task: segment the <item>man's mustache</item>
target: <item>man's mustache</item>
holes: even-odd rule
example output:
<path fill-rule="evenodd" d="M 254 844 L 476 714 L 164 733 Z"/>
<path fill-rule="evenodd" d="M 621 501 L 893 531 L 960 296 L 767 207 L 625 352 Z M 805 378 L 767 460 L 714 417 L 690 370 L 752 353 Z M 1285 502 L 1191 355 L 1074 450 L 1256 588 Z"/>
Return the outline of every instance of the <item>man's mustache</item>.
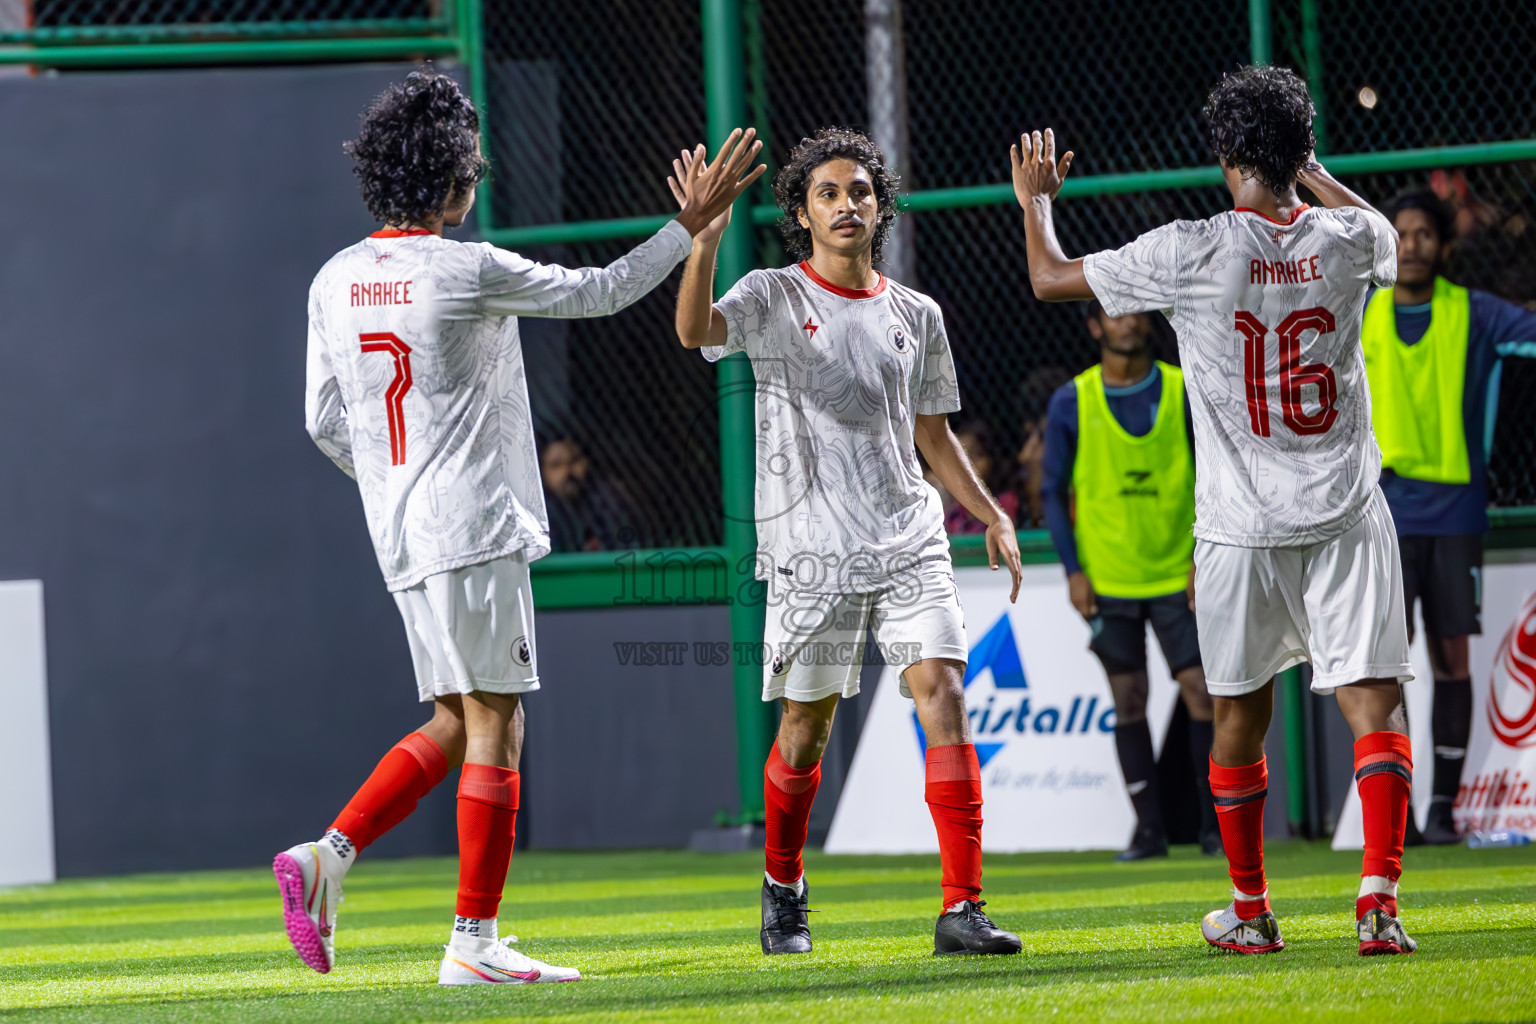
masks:
<path fill-rule="evenodd" d="M 849 215 L 838 219 L 832 223 L 831 229 L 836 230 L 846 225 L 860 226 L 864 223 L 860 217 L 856 215 Z"/>

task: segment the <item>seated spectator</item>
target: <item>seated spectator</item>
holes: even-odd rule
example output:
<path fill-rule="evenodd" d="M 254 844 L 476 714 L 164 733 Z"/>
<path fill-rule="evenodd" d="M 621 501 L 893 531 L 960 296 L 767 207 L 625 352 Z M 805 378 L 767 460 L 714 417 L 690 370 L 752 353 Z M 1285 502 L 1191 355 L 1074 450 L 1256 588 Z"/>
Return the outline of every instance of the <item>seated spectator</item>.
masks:
<path fill-rule="evenodd" d="M 541 466 L 553 551 L 603 550 L 635 546 L 635 513 L 618 486 L 593 472 L 588 458 L 578 442 L 568 437 L 548 442 L 542 453 Z"/>
<path fill-rule="evenodd" d="M 992 491 L 999 505 L 1008 516 L 1017 522 L 1019 495 L 1006 486 L 1000 486 L 996 476 L 997 463 L 993 456 L 990 435 L 985 424 L 979 421 L 971 421 L 955 429 L 955 433 L 980 480 Z M 945 505 L 945 526 L 948 534 L 961 534 L 986 533 L 987 525 L 975 517 L 952 496 Z"/>

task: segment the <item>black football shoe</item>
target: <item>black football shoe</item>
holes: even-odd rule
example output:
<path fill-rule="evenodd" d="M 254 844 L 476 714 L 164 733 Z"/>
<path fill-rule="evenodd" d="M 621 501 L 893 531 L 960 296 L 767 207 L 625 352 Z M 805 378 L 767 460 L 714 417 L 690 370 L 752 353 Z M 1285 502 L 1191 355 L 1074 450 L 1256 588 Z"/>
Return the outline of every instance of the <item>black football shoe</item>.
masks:
<path fill-rule="evenodd" d="M 1168 847 L 1165 835 L 1159 830 L 1138 828 L 1129 847 L 1115 857 L 1115 862 L 1129 862 L 1168 856 Z"/>
<path fill-rule="evenodd" d="M 799 893 L 793 888 L 770 883 L 765 877 L 761 897 L 762 924 L 760 934 L 763 952 L 768 955 L 806 953 L 812 952 L 812 942 L 807 924 L 809 889 L 808 884 L 802 878 Z"/>
<path fill-rule="evenodd" d="M 1018 954 L 1022 948 L 1021 940 L 1014 934 L 997 928 L 982 911 L 985 901 L 962 901 L 955 909 L 941 915 L 936 924 L 934 937 L 935 955 L 953 955 Z"/>
<path fill-rule="evenodd" d="M 1452 845 L 1462 842 L 1464 838 L 1456 832 L 1452 814 L 1452 806 L 1451 801 L 1437 798 L 1430 805 L 1425 827 L 1421 832 L 1424 845 Z"/>

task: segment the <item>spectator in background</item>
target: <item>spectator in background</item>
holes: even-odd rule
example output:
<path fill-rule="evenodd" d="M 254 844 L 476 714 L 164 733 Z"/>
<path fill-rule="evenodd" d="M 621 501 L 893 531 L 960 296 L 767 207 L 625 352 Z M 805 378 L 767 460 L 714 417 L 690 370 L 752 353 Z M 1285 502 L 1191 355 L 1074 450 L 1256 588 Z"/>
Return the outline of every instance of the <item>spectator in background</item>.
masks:
<path fill-rule="evenodd" d="M 954 432 L 972 465 L 976 475 L 993 493 L 999 505 L 1011 520 L 1017 521 L 1019 502 L 1018 495 L 1006 486 L 1000 486 L 996 471 L 999 462 L 994 456 L 990 432 L 984 423 L 977 419 L 961 424 Z M 945 529 L 948 534 L 984 534 L 988 526 L 978 519 L 957 500 L 950 496 L 945 502 Z"/>
<path fill-rule="evenodd" d="M 593 473 L 589 459 L 579 443 L 568 437 L 546 443 L 541 459 L 541 468 L 550 527 L 551 549 L 555 551 L 597 551 L 634 546 L 637 526 L 633 506 L 614 483 Z"/>
<path fill-rule="evenodd" d="M 1373 428 L 1384 460 L 1381 485 L 1399 533 L 1408 627 L 1412 636 L 1414 602 L 1420 600 L 1434 679 L 1432 711 L 1433 796 L 1422 839 L 1435 845 L 1458 842 L 1451 811 L 1459 787 L 1470 729 L 1472 706 L 1467 637 L 1481 633 L 1480 602 L 1483 535 L 1488 528 L 1486 459 L 1492 445 L 1501 361 L 1508 355 L 1536 358 L 1536 314 L 1488 293 L 1456 286 L 1442 275 L 1457 228 L 1454 212 L 1427 189 L 1399 196 L 1387 210 L 1399 235 L 1397 286 L 1377 291 L 1367 302 L 1361 337 L 1372 400 Z"/>
<path fill-rule="evenodd" d="M 1012 489 L 1018 496 L 1020 510 L 1014 521 L 1020 527 L 1038 528 L 1046 525 L 1045 506 L 1043 492 L 1046 413 L 1049 400 L 1058 388 L 1073 379 L 1074 374 L 1064 366 L 1047 366 L 1032 370 L 1020 388 L 1023 443 L 1015 456 L 1017 466 Z"/>
<path fill-rule="evenodd" d="M 1138 822 L 1129 847 L 1116 859 L 1129 861 L 1168 854 L 1151 733 L 1145 716 L 1148 696 L 1146 624 L 1149 620 L 1190 714 L 1190 749 L 1202 812 L 1201 847 L 1209 855 L 1221 852 L 1220 837 L 1208 783 L 1208 761 L 1213 739 L 1213 703 L 1206 689 L 1193 606 L 1194 457 L 1181 371 L 1152 358 L 1152 323 L 1145 313 L 1110 319 L 1095 300 L 1088 305 L 1087 329 L 1101 347 L 1101 362 L 1058 389 L 1050 401 L 1045 441 L 1043 494 L 1050 533 L 1068 578 L 1071 603 L 1091 627 L 1090 647 L 1106 671 L 1116 713 L 1115 741 L 1118 758 Z"/>

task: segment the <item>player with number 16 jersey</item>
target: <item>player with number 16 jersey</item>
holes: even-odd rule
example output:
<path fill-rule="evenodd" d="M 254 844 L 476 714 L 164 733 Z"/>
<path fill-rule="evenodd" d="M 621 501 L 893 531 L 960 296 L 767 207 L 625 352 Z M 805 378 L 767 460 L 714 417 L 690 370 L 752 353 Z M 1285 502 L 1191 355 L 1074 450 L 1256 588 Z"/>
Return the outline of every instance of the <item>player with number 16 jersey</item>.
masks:
<path fill-rule="evenodd" d="M 1374 438 L 1360 332 L 1367 292 L 1396 282 L 1396 233 L 1384 217 L 1327 173 L 1314 157 L 1313 108 L 1304 82 L 1286 69 L 1256 65 L 1229 75 L 1212 89 L 1204 112 L 1212 146 L 1236 208 L 1207 219 L 1169 223 L 1118 249 L 1068 261 L 1056 239 L 1050 211 L 1073 154 L 1056 159 L 1053 133 L 1026 135 L 1012 153 L 1014 186 L 1024 214 L 1031 283 L 1042 300 L 1097 299 L 1110 317 L 1160 309 L 1175 328 L 1193 423 L 1196 450 L 1195 597 L 1198 635 L 1216 717 L 1209 780 L 1234 887 L 1232 905 L 1205 916 L 1201 933 L 1211 945 L 1241 953 L 1265 953 L 1284 946 L 1269 902 L 1262 861 L 1262 810 L 1268 785 L 1263 743 L 1273 708 L 1273 676 L 1291 666 L 1310 661 L 1314 691 L 1334 694 L 1355 736 L 1356 772 L 1365 826 L 1365 853 L 1356 911 L 1360 953 L 1412 953 L 1416 945 L 1398 921 L 1396 896 L 1412 772 L 1400 683 L 1410 679 L 1400 560 L 1392 517 L 1378 485 L 1382 456 Z M 1312 208 L 1296 196 L 1301 184 L 1327 208 Z"/>

